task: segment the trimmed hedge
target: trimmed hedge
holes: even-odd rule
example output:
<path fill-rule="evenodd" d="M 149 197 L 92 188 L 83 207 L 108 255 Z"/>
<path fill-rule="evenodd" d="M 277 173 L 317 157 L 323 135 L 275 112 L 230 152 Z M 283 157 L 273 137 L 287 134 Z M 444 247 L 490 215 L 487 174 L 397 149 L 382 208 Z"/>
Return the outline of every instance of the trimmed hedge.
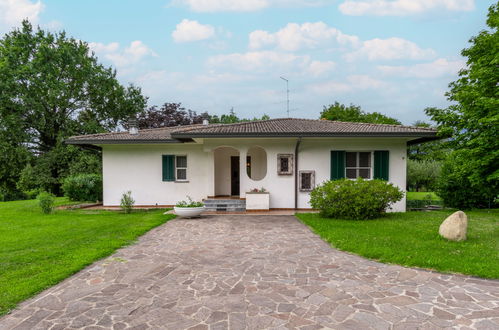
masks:
<path fill-rule="evenodd" d="M 316 187 L 311 193 L 310 205 L 314 208 L 319 209 L 323 217 L 342 219 L 356 219 L 360 220 L 376 218 L 382 216 L 390 205 L 402 199 L 404 194 L 400 189 L 385 181 L 381 180 L 365 180 L 361 178 L 356 180 L 342 179 L 340 180 L 328 181 Z"/>
<path fill-rule="evenodd" d="M 70 176 L 65 179 L 62 186 L 64 193 L 70 200 L 75 201 L 98 201 L 102 200 L 102 176 L 95 174 L 78 174 L 80 175 Z"/>

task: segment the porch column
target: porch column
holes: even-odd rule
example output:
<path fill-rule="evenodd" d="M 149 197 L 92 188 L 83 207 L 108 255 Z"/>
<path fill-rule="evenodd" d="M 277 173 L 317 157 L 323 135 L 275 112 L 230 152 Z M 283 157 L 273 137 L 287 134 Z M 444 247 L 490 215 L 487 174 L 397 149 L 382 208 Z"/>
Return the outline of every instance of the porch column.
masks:
<path fill-rule="evenodd" d="M 240 162 L 239 160 L 240 166 L 240 174 L 239 172 L 240 180 L 240 198 L 245 198 L 245 194 L 248 189 L 248 179 L 246 171 L 246 161 L 248 148 L 246 147 L 241 147 L 243 148 L 238 148 L 239 152 Z"/>

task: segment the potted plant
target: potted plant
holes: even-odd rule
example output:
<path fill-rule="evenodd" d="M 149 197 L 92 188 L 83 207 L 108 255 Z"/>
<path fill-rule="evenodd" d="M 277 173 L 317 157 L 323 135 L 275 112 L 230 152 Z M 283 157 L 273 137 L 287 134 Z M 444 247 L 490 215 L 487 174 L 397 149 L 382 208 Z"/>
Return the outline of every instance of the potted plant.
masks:
<path fill-rule="evenodd" d="M 193 201 L 191 197 L 187 195 L 187 200 L 178 201 L 174 207 L 174 210 L 175 214 L 181 217 L 191 218 L 194 217 L 198 217 L 204 210 L 204 204 L 201 202 Z"/>
<path fill-rule="evenodd" d="M 269 210 L 269 196 L 270 198 L 269 192 L 263 187 L 259 189 L 256 188 L 252 189 L 248 192 L 246 192 L 246 209 L 249 210 Z"/>

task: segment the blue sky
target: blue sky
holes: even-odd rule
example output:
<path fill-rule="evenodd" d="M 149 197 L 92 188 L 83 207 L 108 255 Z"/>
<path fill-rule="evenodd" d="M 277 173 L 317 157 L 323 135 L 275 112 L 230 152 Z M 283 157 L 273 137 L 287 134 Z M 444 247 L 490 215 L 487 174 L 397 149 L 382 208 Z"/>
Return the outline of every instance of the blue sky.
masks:
<path fill-rule="evenodd" d="M 102 63 L 116 68 L 121 82 L 139 85 L 153 106 L 168 102 L 180 102 L 186 107 L 199 112 L 207 111 L 212 114 L 226 114 L 232 107 L 240 117 L 252 117 L 267 114 L 273 118 L 286 117 L 286 86 L 280 75 L 289 79 L 291 117 L 317 118 L 323 107 L 336 101 L 355 104 L 370 112 L 377 111 L 399 119 L 406 124 L 426 119 L 423 109 L 427 107 L 444 107 L 448 105 L 445 95 L 448 83 L 456 79 L 458 70 L 466 64 L 459 52 L 468 45 L 467 41 L 485 27 L 487 8 L 496 1 L 480 0 L 212 0 L 151 0 L 145 1 L 111 0 L 64 1 L 60 0 L 0 0 L 0 33 L 5 33 L 25 17 L 45 28 L 55 31 L 63 29 L 71 36 L 88 42 Z"/>

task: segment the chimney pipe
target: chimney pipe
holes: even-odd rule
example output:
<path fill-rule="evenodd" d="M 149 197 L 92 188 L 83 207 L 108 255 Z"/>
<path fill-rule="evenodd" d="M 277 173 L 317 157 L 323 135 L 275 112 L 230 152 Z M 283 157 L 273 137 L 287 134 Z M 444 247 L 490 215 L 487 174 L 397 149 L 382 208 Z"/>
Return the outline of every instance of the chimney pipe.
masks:
<path fill-rule="evenodd" d="M 205 126 L 209 125 L 209 123 L 208 119 L 203 119 L 203 125 Z"/>
<path fill-rule="evenodd" d="M 128 121 L 129 129 L 129 134 L 133 135 L 137 135 L 139 133 L 138 130 L 137 121 L 134 119 L 132 119 Z"/>

